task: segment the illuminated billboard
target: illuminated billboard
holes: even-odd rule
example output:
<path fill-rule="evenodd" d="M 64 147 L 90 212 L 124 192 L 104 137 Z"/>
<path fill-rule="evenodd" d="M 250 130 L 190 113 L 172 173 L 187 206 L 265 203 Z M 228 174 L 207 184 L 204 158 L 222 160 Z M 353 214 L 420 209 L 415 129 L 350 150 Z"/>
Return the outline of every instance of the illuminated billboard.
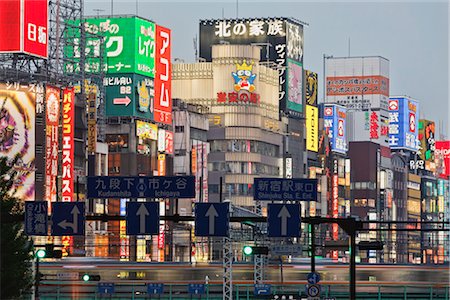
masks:
<path fill-rule="evenodd" d="M 36 96 L 38 85 L 26 85 L 15 82 L 13 83 L 0 84 L 0 156 L 12 159 L 19 154 L 20 158 L 13 167 L 18 173 L 17 179 L 12 188 L 16 190 L 15 196 L 21 200 L 28 201 L 35 201 L 35 134 Z"/>
<path fill-rule="evenodd" d="M 304 82 L 305 100 L 306 105 L 317 106 L 318 90 L 318 74 L 314 72 L 307 70 L 305 70 Z"/>
<path fill-rule="evenodd" d="M 308 105 L 306 105 L 306 146 L 307 150 L 315 152 L 318 152 L 318 134 L 319 130 L 318 125 L 319 117 L 318 112 L 318 108 L 314 106 Z"/>
<path fill-rule="evenodd" d="M 287 59 L 303 64 L 303 26 L 292 19 L 286 18 L 253 18 L 251 19 L 227 19 L 205 20 L 200 20 L 200 57 L 206 59 L 206 61 L 212 61 L 212 49 L 211 45 L 216 45 L 225 42 L 233 45 L 244 44 L 258 44 L 261 48 L 261 59 L 270 61 L 276 64 L 279 75 L 279 94 L 280 108 L 294 116 L 301 116 L 298 109 L 292 110 L 288 108 L 286 71 L 287 63 Z"/>
<path fill-rule="evenodd" d="M 428 120 L 420 119 L 419 121 L 418 138 L 420 143 L 420 147 L 418 152 L 419 156 L 422 160 L 430 161 L 434 162 L 435 158 L 434 156 L 435 146 L 435 122 Z"/>
<path fill-rule="evenodd" d="M 389 79 L 385 77 L 381 76 L 339 76 L 337 77 L 326 77 L 326 90 L 327 96 L 358 95 L 364 95 L 381 94 L 389 97 Z"/>
<path fill-rule="evenodd" d="M 155 89 L 154 118 L 156 122 L 172 125 L 172 109 L 171 86 L 171 76 L 172 72 L 171 57 L 171 31 L 164 27 L 157 25 L 156 28 L 156 66 Z"/>
<path fill-rule="evenodd" d="M 450 141 L 436 141 L 435 144 L 435 151 L 436 163 L 438 167 L 438 175 L 442 178 L 448 178 L 450 175 Z"/>
<path fill-rule="evenodd" d="M 152 155 L 152 153 L 156 153 L 157 147 L 158 133 L 158 129 L 157 125 L 150 123 L 137 120 L 136 119 L 136 126 L 137 148 L 137 152 L 141 154 Z"/>
<path fill-rule="evenodd" d="M 389 145 L 391 149 L 404 149 L 412 151 L 418 151 L 418 127 L 419 105 L 418 101 L 403 97 L 391 97 L 388 102 L 389 118 Z"/>
<path fill-rule="evenodd" d="M 62 188 L 62 201 L 68 202 L 73 201 L 74 187 L 74 135 L 75 127 L 74 129 L 75 119 L 75 94 L 73 88 L 64 88 L 63 93 L 62 110 L 63 114 L 62 123 Z"/>
<path fill-rule="evenodd" d="M 348 150 L 346 138 L 346 108 L 335 104 L 324 104 L 323 107 L 323 111 L 324 127 L 328 135 L 330 142 L 332 151 L 340 153 L 345 154 Z"/>
<path fill-rule="evenodd" d="M 24 53 L 43 58 L 48 58 L 48 0 L 9 0 L 7 1 L 0 1 L 0 53 Z"/>
<path fill-rule="evenodd" d="M 286 77 L 287 89 L 287 109 L 301 113 L 303 112 L 303 71 L 302 64 L 289 59 L 287 61 L 287 73 Z"/>
<path fill-rule="evenodd" d="M 52 86 L 46 86 L 46 111 L 46 124 L 45 135 L 46 139 L 45 146 L 45 198 L 44 200 L 49 202 L 56 201 L 57 197 L 56 183 L 57 179 L 58 167 L 58 129 L 60 113 L 59 104 L 60 106 L 60 89 Z"/>
<path fill-rule="evenodd" d="M 89 18 L 85 20 L 84 28 L 87 36 L 86 49 L 86 72 L 100 72 L 98 59 L 95 59 L 100 56 L 101 43 L 105 48 L 106 65 L 104 70 L 107 74 L 124 73 L 135 73 L 154 78 L 155 74 L 155 24 L 149 21 L 136 17 L 117 17 L 113 18 Z M 80 71 L 76 61 L 80 58 L 79 42 L 80 38 L 80 31 L 75 27 L 65 34 L 67 38 L 74 37 L 74 44 L 65 47 L 64 52 L 65 57 L 74 59 L 74 64 L 65 66 L 66 72 Z M 99 38 L 94 35 L 102 35 L 106 38 L 103 43 L 99 42 Z M 77 27 L 79 20 L 70 22 Z"/>
<path fill-rule="evenodd" d="M 153 120 L 154 102 L 154 98 L 155 92 L 153 79 L 151 78 L 136 74 L 113 74 L 104 78 L 103 82 L 106 92 L 106 116 L 133 116 Z"/>

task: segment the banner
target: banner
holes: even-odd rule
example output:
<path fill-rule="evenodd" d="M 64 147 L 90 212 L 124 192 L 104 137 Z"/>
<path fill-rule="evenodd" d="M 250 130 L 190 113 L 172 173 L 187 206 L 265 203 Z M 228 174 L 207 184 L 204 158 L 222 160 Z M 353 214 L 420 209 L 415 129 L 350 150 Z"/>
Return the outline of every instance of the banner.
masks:
<path fill-rule="evenodd" d="M 74 89 L 73 88 L 65 88 L 63 91 L 63 101 L 62 106 L 63 122 L 62 133 L 63 137 L 62 142 L 62 201 L 66 201 L 68 202 L 73 201 L 74 185 L 74 180 L 73 176 L 74 172 L 74 129 L 75 109 L 74 105 L 75 99 Z"/>
<path fill-rule="evenodd" d="M 58 129 L 60 113 L 59 107 L 60 103 L 60 89 L 52 86 L 46 86 L 46 127 L 45 171 L 45 200 L 49 202 L 53 202 L 57 200 L 56 195 L 57 194 L 56 181 L 58 170 Z"/>
<path fill-rule="evenodd" d="M 168 29 L 158 25 L 156 27 L 156 66 L 155 89 L 154 114 L 154 121 L 162 123 L 172 125 L 172 110 L 171 87 L 171 74 L 172 70 L 171 59 L 171 31 Z"/>

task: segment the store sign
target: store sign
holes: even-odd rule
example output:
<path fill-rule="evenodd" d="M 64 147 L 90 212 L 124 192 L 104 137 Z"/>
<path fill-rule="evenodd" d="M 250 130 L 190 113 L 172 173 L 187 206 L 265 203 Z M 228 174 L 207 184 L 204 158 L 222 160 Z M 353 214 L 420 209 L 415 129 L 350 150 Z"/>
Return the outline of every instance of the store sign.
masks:
<path fill-rule="evenodd" d="M 158 128 L 156 124 L 152 124 L 144 121 L 136 120 L 136 134 L 139 139 L 146 139 L 157 140 L 158 138 Z"/>
<path fill-rule="evenodd" d="M 58 170 L 58 133 L 59 117 L 60 109 L 59 111 L 60 99 L 60 89 L 50 86 L 46 86 L 46 128 L 45 159 L 45 201 L 50 202 L 56 201 L 56 181 Z"/>
<path fill-rule="evenodd" d="M 388 106 L 389 110 L 389 145 L 391 149 L 404 149 L 412 151 L 416 151 L 419 149 L 418 140 L 418 134 L 417 117 L 419 113 L 419 106 L 418 102 L 407 98 L 390 98 Z"/>
<path fill-rule="evenodd" d="M 448 178 L 450 175 L 450 141 L 436 141 L 435 144 L 435 149 L 436 163 L 439 167 L 439 174 L 441 178 Z"/>
<path fill-rule="evenodd" d="M 63 98 L 62 107 L 63 117 L 62 121 L 63 125 L 62 130 L 62 186 L 62 201 L 73 201 L 74 185 L 74 137 L 75 101 L 74 88 L 65 88 L 63 91 Z"/>
<path fill-rule="evenodd" d="M 341 76 L 337 77 L 326 77 L 326 90 L 327 96 L 359 95 L 371 95 L 380 94 L 389 97 L 389 79 L 383 76 Z"/>
<path fill-rule="evenodd" d="M 286 178 L 292 178 L 292 157 L 288 157 L 286 158 L 285 159 L 286 176 Z"/>
<path fill-rule="evenodd" d="M 318 113 L 318 108 L 314 106 L 308 105 L 306 105 L 306 132 L 307 130 L 306 139 L 306 147 L 308 151 L 318 152 L 318 134 L 319 130 L 318 125 L 319 118 Z"/>
<path fill-rule="evenodd" d="M 166 143 L 166 136 L 165 132 L 167 132 L 163 129 L 158 129 L 158 139 L 157 146 L 158 152 L 165 152 L 166 146 L 165 141 Z"/>
<path fill-rule="evenodd" d="M 155 116 L 154 121 L 162 123 L 172 125 L 172 109 L 171 86 L 171 74 L 172 70 L 171 59 L 171 31 L 164 27 L 157 25 L 156 28 L 156 66 L 155 89 Z"/>
<path fill-rule="evenodd" d="M 0 53 L 15 53 L 19 52 L 43 58 L 48 58 L 48 0 L 9 0 L 7 1 L 0 1 Z"/>
<path fill-rule="evenodd" d="M 165 150 L 166 154 L 172 154 L 174 153 L 173 136 L 173 132 L 171 131 L 167 131 L 166 129 L 165 134 Z"/>
<path fill-rule="evenodd" d="M 95 153 L 96 151 L 97 135 L 97 92 L 96 94 L 97 89 L 96 88 L 89 91 L 87 100 L 88 104 L 88 138 L 87 149 L 89 153 Z"/>
<path fill-rule="evenodd" d="M 324 112 L 324 127 L 328 135 L 331 145 L 331 151 L 337 152 L 345 154 L 347 152 L 346 131 L 346 109 L 341 106 L 333 104 L 327 104 L 323 106 Z"/>
<path fill-rule="evenodd" d="M 318 88 L 318 74 L 308 70 L 305 70 L 305 79 L 304 83 L 305 89 L 304 87 L 305 93 L 305 104 L 313 106 L 317 106 Z"/>
<path fill-rule="evenodd" d="M 157 170 L 158 172 L 158 176 L 165 176 L 166 174 L 166 159 L 165 154 L 158 154 L 158 166 Z"/>
<path fill-rule="evenodd" d="M 419 149 L 417 153 L 421 160 L 427 161 L 434 162 L 435 158 L 435 122 L 427 120 L 421 119 L 419 122 L 419 128 L 418 137 L 420 144 Z"/>
<path fill-rule="evenodd" d="M 113 116 L 133 116 L 153 120 L 153 109 L 155 92 L 153 79 L 138 74 L 120 75 L 110 75 L 104 78 L 103 82 L 106 92 L 106 114 L 108 117 Z"/>
<path fill-rule="evenodd" d="M 338 181 L 338 174 L 334 174 L 332 177 L 332 217 L 337 219 L 338 215 L 338 186 L 339 188 Z M 333 240 L 338 240 L 338 224 L 333 224 L 332 229 L 332 234 Z"/>

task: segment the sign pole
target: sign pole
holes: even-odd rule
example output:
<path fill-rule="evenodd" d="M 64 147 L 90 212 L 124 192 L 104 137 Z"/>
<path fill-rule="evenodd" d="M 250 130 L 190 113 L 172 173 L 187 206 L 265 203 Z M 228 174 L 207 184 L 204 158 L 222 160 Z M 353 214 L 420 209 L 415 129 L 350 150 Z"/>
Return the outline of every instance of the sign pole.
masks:
<path fill-rule="evenodd" d="M 311 273 L 315 273 L 315 254 L 316 250 L 315 239 L 315 224 L 313 223 L 311 223 L 311 260 Z"/>
<path fill-rule="evenodd" d="M 355 300 L 356 298 L 356 230 L 352 230 L 349 237 L 350 241 L 350 298 L 351 300 Z"/>

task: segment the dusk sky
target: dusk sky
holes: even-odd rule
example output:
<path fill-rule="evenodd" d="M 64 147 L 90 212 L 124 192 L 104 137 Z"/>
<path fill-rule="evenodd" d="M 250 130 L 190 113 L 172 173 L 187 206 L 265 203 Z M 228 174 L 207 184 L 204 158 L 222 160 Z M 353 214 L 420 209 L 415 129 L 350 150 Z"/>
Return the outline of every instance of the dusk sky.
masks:
<path fill-rule="evenodd" d="M 439 121 L 443 122 L 443 132 L 448 136 L 450 132 L 448 118 L 450 114 L 449 95 L 449 18 L 450 10 L 448 1 L 346 1 L 294 1 L 279 2 L 273 1 L 224 1 L 220 2 L 200 1 L 153 1 L 149 0 L 127 1 L 113 0 L 113 14 L 133 14 L 150 19 L 161 25 L 172 29 L 173 45 L 172 52 L 173 58 L 179 58 L 187 62 L 194 62 L 194 47 L 193 40 L 198 34 L 200 19 L 248 17 L 293 17 L 309 24 L 304 30 L 304 67 L 319 74 L 319 99 L 322 99 L 323 54 L 339 57 L 348 56 L 350 38 L 350 56 L 382 56 L 390 60 L 390 95 L 408 95 L 420 101 L 421 109 L 421 116 L 435 121 L 439 133 Z M 109 15 L 111 11 L 111 0 L 85 0 L 85 15 Z"/>

